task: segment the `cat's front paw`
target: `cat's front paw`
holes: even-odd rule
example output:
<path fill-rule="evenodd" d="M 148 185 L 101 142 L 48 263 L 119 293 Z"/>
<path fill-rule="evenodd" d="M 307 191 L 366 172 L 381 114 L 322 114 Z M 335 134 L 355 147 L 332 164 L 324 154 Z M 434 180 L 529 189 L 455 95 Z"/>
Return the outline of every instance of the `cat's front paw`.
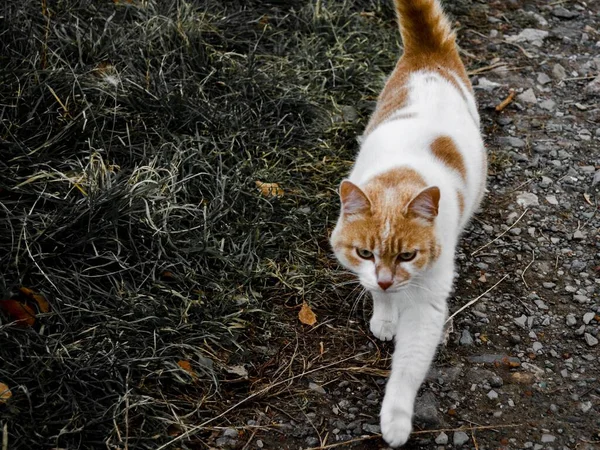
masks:
<path fill-rule="evenodd" d="M 389 408 L 385 409 L 385 404 L 381 412 L 381 429 L 383 439 L 392 447 L 398 447 L 403 445 L 408 441 L 412 428 L 411 417 L 400 411 Z"/>
<path fill-rule="evenodd" d="M 373 317 L 370 321 L 370 329 L 373 335 L 377 338 L 383 341 L 387 341 L 392 340 L 395 334 L 396 330 L 396 323 L 392 321 L 388 320 L 384 320 L 377 318 Z"/>

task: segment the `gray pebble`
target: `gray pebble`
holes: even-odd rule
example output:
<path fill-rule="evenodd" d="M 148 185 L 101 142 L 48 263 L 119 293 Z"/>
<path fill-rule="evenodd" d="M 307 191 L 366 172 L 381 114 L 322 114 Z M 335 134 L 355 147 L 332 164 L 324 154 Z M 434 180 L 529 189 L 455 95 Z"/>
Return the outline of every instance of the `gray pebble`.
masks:
<path fill-rule="evenodd" d="M 464 432 L 462 431 L 458 431 L 453 433 L 453 444 L 456 446 L 461 446 L 467 443 L 470 439 L 468 435 Z"/>
<path fill-rule="evenodd" d="M 379 425 L 371 424 L 366 424 L 366 423 L 362 425 L 363 430 L 366 432 L 373 434 L 377 434 L 381 433 L 381 429 Z"/>
<path fill-rule="evenodd" d="M 566 71 L 563 66 L 559 64 L 555 64 L 553 67 L 552 71 L 552 75 L 555 79 L 560 80 L 561 80 L 567 77 Z"/>
<path fill-rule="evenodd" d="M 531 88 L 525 91 L 517 96 L 518 99 L 523 102 L 533 104 L 537 103 L 537 98 L 536 98 L 534 90 Z"/>
<path fill-rule="evenodd" d="M 589 333 L 584 333 L 584 338 L 588 346 L 592 347 L 598 345 L 599 342 L 598 339 Z"/>
<path fill-rule="evenodd" d="M 466 346 L 470 346 L 474 344 L 474 340 L 471 334 L 468 330 L 463 330 L 459 341 L 460 345 Z"/>
<path fill-rule="evenodd" d="M 447 445 L 449 440 L 448 436 L 446 433 L 442 432 L 436 437 L 435 442 L 436 444 L 441 445 Z"/>
<path fill-rule="evenodd" d="M 527 316 L 523 315 L 521 316 L 512 320 L 518 325 L 518 326 L 522 328 L 526 328 L 527 318 Z"/>
<path fill-rule="evenodd" d="M 543 443 L 547 443 L 554 442 L 556 439 L 556 437 L 552 435 L 548 434 L 542 434 L 541 441 Z"/>
<path fill-rule="evenodd" d="M 568 326 L 572 326 L 576 325 L 577 321 L 575 315 L 573 314 L 568 314 L 566 317 L 566 325 Z"/>
<path fill-rule="evenodd" d="M 590 312 L 583 314 L 583 320 L 584 324 L 588 325 L 595 316 L 595 313 L 591 312 Z"/>
<path fill-rule="evenodd" d="M 223 431 L 222 436 L 224 437 L 237 439 L 238 437 L 238 432 L 236 429 L 230 428 L 228 428 Z"/>

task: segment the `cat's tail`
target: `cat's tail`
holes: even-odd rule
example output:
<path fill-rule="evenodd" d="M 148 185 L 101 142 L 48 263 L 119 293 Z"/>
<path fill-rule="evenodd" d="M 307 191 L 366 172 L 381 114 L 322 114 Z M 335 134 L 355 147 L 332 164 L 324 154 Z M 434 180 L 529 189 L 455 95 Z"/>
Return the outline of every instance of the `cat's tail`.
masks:
<path fill-rule="evenodd" d="M 405 56 L 422 55 L 430 53 L 451 52 L 455 51 L 455 36 L 438 0 L 394 0 L 398 17 L 398 21 L 404 46 L 404 52 Z"/>

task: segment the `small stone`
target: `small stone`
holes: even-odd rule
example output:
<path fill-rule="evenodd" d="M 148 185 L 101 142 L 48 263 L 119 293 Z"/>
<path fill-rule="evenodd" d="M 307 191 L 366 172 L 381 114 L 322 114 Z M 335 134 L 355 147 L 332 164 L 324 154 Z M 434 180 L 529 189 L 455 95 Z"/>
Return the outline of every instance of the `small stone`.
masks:
<path fill-rule="evenodd" d="M 550 82 L 551 80 L 551 78 L 547 75 L 544 73 L 539 73 L 537 79 L 538 83 L 542 85 L 544 85 Z"/>
<path fill-rule="evenodd" d="M 537 99 L 535 95 L 534 91 L 531 87 L 525 91 L 517 96 L 518 99 L 523 102 L 533 104 L 537 103 Z"/>
<path fill-rule="evenodd" d="M 466 346 L 470 346 L 474 344 L 474 340 L 471 334 L 468 330 L 463 330 L 459 341 L 460 345 Z"/>
<path fill-rule="evenodd" d="M 262 440 L 258 439 L 256 442 L 256 444 L 259 448 L 263 448 L 264 446 L 264 444 Z"/>
<path fill-rule="evenodd" d="M 556 437 L 552 435 L 548 434 L 543 434 L 541 438 L 541 442 L 543 443 L 547 443 L 554 442 L 556 439 Z"/>
<path fill-rule="evenodd" d="M 415 404 L 414 416 L 416 421 L 422 422 L 428 425 L 438 425 L 442 422 L 439 416 L 438 408 L 439 404 L 436 396 L 431 392 L 427 392 L 416 399 Z"/>
<path fill-rule="evenodd" d="M 553 9 L 552 14 L 554 16 L 563 19 L 571 19 L 578 16 L 579 15 L 577 12 L 568 10 L 562 6 L 558 6 Z"/>
<path fill-rule="evenodd" d="M 313 436 L 310 436 L 305 439 L 306 444 L 311 447 L 317 446 L 319 443 L 319 439 Z"/>
<path fill-rule="evenodd" d="M 516 345 L 520 343 L 521 342 L 521 338 L 519 335 L 513 334 L 511 336 L 510 334 L 509 340 L 512 345 Z"/>
<path fill-rule="evenodd" d="M 553 182 L 553 180 L 548 177 L 544 176 L 542 176 L 542 181 L 541 179 L 540 185 L 541 187 L 546 188 L 550 186 Z"/>
<path fill-rule="evenodd" d="M 568 314 L 566 317 L 566 325 L 569 326 L 575 326 L 577 322 L 576 318 L 574 314 Z"/>
<path fill-rule="evenodd" d="M 446 433 L 442 432 L 436 437 L 435 442 L 436 444 L 441 445 L 447 445 L 449 440 L 448 436 Z"/>
<path fill-rule="evenodd" d="M 555 195 L 548 195 L 550 196 L 546 196 L 545 198 L 548 203 L 552 205 L 558 205 L 559 203 Z"/>
<path fill-rule="evenodd" d="M 543 40 L 549 35 L 548 31 L 530 28 L 523 29 L 518 35 L 509 36 L 505 37 L 508 42 L 516 43 L 521 42 L 530 42 L 534 45 L 540 47 L 543 45 Z"/>
<path fill-rule="evenodd" d="M 216 439 L 215 443 L 218 448 L 225 448 L 232 449 L 238 446 L 238 442 L 237 440 L 225 437 L 219 437 L 221 438 Z"/>
<path fill-rule="evenodd" d="M 580 408 L 583 413 L 585 413 L 589 412 L 592 408 L 592 402 L 590 401 L 585 401 L 587 402 L 583 402 L 580 404 Z"/>
<path fill-rule="evenodd" d="M 550 111 L 554 110 L 556 106 L 556 102 L 551 99 L 547 99 L 543 101 L 542 101 L 539 106 L 543 109 Z"/>
<path fill-rule="evenodd" d="M 557 63 L 553 67 L 552 71 L 552 75 L 555 79 L 560 80 L 561 80 L 567 77 L 566 71 L 563 66 Z"/>
<path fill-rule="evenodd" d="M 313 382 L 310 382 L 308 386 L 309 388 L 310 389 L 320 394 L 325 395 L 326 393 L 325 389 L 321 386 Z"/>
<path fill-rule="evenodd" d="M 498 138 L 498 142 L 502 145 L 506 145 L 515 148 L 524 148 L 526 144 L 526 142 L 522 139 L 515 137 L 509 136 L 505 136 L 507 137 L 502 137 Z"/>
<path fill-rule="evenodd" d="M 457 431 L 459 432 L 454 432 L 453 437 L 453 442 L 454 446 L 461 446 L 467 443 L 470 439 L 468 435 L 465 432 L 461 431 Z"/>
<path fill-rule="evenodd" d="M 583 303 L 587 303 L 590 301 L 588 297 L 584 295 L 580 294 L 577 294 L 573 296 L 573 299 L 577 302 L 583 304 Z"/>
<path fill-rule="evenodd" d="M 573 239 L 576 239 L 581 240 L 585 238 L 585 236 L 581 230 L 576 230 L 573 235 Z"/>
<path fill-rule="evenodd" d="M 598 345 L 599 342 L 598 339 L 593 336 L 589 333 L 584 333 L 584 338 L 588 346 L 592 347 Z"/>
<path fill-rule="evenodd" d="M 598 75 L 595 79 L 590 82 L 584 89 L 584 92 L 589 95 L 593 96 L 600 95 L 600 75 Z"/>
<path fill-rule="evenodd" d="M 594 312 L 588 312 L 583 315 L 583 321 L 586 325 L 590 323 L 593 318 L 594 320 L 595 314 Z"/>
<path fill-rule="evenodd" d="M 556 284 L 552 282 L 543 282 L 542 284 L 544 288 L 548 289 L 552 289 L 557 286 L 556 285 Z"/>
<path fill-rule="evenodd" d="M 224 437 L 236 439 L 238 438 L 238 431 L 235 429 L 232 428 L 228 428 L 223 431 L 222 436 Z"/>
<path fill-rule="evenodd" d="M 526 314 L 512 320 L 520 327 L 524 329 L 526 328 L 527 318 Z"/>
<path fill-rule="evenodd" d="M 371 424 L 366 424 L 366 423 L 362 425 L 362 429 L 366 432 L 373 434 L 377 434 L 381 433 L 381 429 L 379 425 Z"/>
<path fill-rule="evenodd" d="M 532 206 L 534 206 L 539 205 L 538 196 L 532 193 L 525 192 L 518 195 L 516 200 L 519 205 L 525 208 Z"/>
<path fill-rule="evenodd" d="M 487 397 L 490 399 L 495 400 L 493 399 L 498 399 L 498 394 L 495 390 L 491 390 L 487 393 Z"/>
<path fill-rule="evenodd" d="M 534 300 L 534 302 L 539 309 L 543 310 L 547 310 L 549 309 L 547 305 L 542 300 L 538 299 Z"/>
<path fill-rule="evenodd" d="M 575 335 L 579 336 L 583 336 L 585 332 L 585 325 L 582 325 L 574 331 Z"/>
<path fill-rule="evenodd" d="M 496 88 L 500 86 L 501 86 L 501 84 L 488 80 L 487 78 L 481 77 L 478 81 L 477 88 L 482 89 L 487 91 L 491 91 Z"/>
<path fill-rule="evenodd" d="M 543 344 L 541 342 L 537 341 L 535 341 L 532 346 L 534 352 L 538 352 L 538 351 L 542 350 L 543 346 Z"/>

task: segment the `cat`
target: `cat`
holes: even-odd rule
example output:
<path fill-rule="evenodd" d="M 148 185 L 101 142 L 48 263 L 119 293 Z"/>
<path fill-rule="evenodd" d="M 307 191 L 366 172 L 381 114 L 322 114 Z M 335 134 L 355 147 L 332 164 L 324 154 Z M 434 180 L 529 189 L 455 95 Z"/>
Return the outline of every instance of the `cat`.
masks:
<path fill-rule="evenodd" d="M 438 0 L 394 0 L 404 51 L 380 95 L 374 112 L 361 139 L 360 150 L 350 175 L 340 184 L 341 213 L 331 236 L 332 248 L 341 265 L 356 274 L 362 286 L 372 293 L 373 315 L 370 321 L 370 331 L 381 340 L 395 340 L 391 374 L 386 387 L 380 414 L 382 437 L 392 447 L 403 445 L 409 438 L 416 394 L 427 373 L 441 338 L 447 314 L 447 299 L 452 290 L 455 252 L 459 235 L 481 202 L 486 187 L 487 157 L 480 131 L 480 120 L 471 84 L 458 52 L 454 34 Z"/>

